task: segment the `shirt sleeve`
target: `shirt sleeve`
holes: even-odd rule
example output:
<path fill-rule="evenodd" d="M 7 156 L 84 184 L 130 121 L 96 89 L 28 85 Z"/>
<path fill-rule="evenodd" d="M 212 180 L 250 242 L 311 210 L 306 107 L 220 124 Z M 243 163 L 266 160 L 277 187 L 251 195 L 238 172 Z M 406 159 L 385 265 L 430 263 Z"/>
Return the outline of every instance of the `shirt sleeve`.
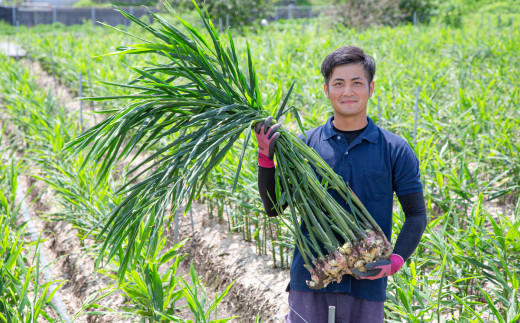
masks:
<path fill-rule="evenodd" d="M 410 146 L 404 141 L 397 150 L 393 161 L 392 180 L 393 189 L 398 197 L 413 193 L 422 192 L 422 185 L 420 179 L 419 163 L 418 160 Z"/>
<path fill-rule="evenodd" d="M 279 215 L 275 207 L 277 203 L 276 194 L 275 168 L 267 168 L 259 166 L 258 169 L 258 185 L 259 193 L 263 203 L 264 208 L 266 213 L 269 217 L 273 217 Z M 289 205 L 286 203 L 282 207 L 282 211 Z M 283 193 L 283 186 L 282 188 L 281 188 Z"/>
<path fill-rule="evenodd" d="M 420 241 L 427 224 L 427 220 L 426 211 L 423 194 L 422 192 L 417 192 L 399 197 L 399 201 L 405 215 L 405 222 L 404 222 L 394 247 L 394 253 L 398 254 L 406 261 L 414 252 Z"/>

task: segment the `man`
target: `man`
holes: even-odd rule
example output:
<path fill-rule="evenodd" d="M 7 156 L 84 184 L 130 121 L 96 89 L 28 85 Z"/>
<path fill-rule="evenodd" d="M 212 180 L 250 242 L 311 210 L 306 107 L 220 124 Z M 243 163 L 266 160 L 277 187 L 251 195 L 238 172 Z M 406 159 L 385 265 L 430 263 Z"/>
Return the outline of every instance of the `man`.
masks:
<path fill-rule="evenodd" d="M 286 322 L 327 322 L 328 306 L 336 306 L 336 322 L 384 322 L 384 303 L 386 296 L 387 277 L 397 272 L 417 247 L 426 225 L 426 214 L 417 158 L 405 140 L 375 125 L 367 115 L 367 104 L 374 91 L 375 62 L 358 47 L 350 46 L 340 48 L 328 55 L 322 64 L 321 71 L 324 77 L 324 91 L 332 106 L 334 114 L 324 125 L 308 131 L 301 139 L 312 148 L 349 184 L 384 232 L 390 242 L 392 223 L 393 194 L 396 193 L 406 218 L 394 247 L 394 253 L 390 258 L 366 265 L 367 272 L 354 271 L 355 276 L 345 275 L 340 283 L 333 282 L 320 291 L 312 290 L 306 284 L 306 280 L 310 280 L 310 273 L 303 266 L 304 262 L 297 246 L 294 251 L 290 272 L 289 295 L 290 312 L 286 318 Z M 274 143 L 280 134 L 276 132 L 280 124 L 270 127 L 271 117 L 255 125 L 255 132 L 259 148 L 259 161 L 258 183 L 260 194 L 268 216 L 277 216 L 272 199 L 275 195 Z"/>

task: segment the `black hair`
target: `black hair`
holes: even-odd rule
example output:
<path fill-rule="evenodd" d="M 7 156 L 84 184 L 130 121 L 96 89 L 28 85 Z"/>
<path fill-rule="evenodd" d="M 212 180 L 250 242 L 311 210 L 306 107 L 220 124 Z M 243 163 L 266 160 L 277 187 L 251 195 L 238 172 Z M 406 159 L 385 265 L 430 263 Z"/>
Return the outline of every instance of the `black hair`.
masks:
<path fill-rule="evenodd" d="M 344 47 L 340 47 L 333 52 L 328 55 L 323 62 L 321 68 L 321 72 L 324 78 L 327 85 L 335 67 L 337 66 L 349 64 L 362 64 L 369 84 L 369 86 L 374 77 L 376 68 L 375 63 L 373 59 L 370 55 L 364 53 L 363 50 L 355 46 L 348 46 Z"/>

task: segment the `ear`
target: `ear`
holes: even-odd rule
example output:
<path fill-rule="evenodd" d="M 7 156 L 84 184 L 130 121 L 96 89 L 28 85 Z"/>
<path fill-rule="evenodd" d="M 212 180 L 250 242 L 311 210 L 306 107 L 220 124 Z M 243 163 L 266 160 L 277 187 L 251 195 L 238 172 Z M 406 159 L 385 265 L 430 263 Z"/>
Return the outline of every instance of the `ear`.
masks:
<path fill-rule="evenodd" d="M 323 86 L 324 91 L 327 98 L 328 99 L 330 99 L 329 94 L 328 87 L 326 83 L 324 83 Z"/>
<path fill-rule="evenodd" d="M 369 86 L 369 97 L 371 97 L 373 93 L 375 84 L 374 81 L 372 81 Z"/>

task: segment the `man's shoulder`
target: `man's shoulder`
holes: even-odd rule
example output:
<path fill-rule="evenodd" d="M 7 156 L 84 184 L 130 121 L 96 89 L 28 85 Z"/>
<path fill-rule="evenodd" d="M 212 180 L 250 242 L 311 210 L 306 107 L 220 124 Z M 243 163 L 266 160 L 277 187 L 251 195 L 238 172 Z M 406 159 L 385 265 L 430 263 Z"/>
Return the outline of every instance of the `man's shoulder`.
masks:
<path fill-rule="evenodd" d="M 385 129 L 379 128 L 381 133 L 382 141 L 386 146 L 387 150 L 390 154 L 391 160 L 395 161 L 400 160 L 417 160 L 416 154 L 413 149 L 410 145 L 407 140 L 400 136 Z"/>
<path fill-rule="evenodd" d="M 379 128 L 382 137 L 384 142 L 392 148 L 398 149 L 400 148 L 409 147 L 408 143 L 405 139 L 400 136 L 385 129 L 381 128 Z"/>

